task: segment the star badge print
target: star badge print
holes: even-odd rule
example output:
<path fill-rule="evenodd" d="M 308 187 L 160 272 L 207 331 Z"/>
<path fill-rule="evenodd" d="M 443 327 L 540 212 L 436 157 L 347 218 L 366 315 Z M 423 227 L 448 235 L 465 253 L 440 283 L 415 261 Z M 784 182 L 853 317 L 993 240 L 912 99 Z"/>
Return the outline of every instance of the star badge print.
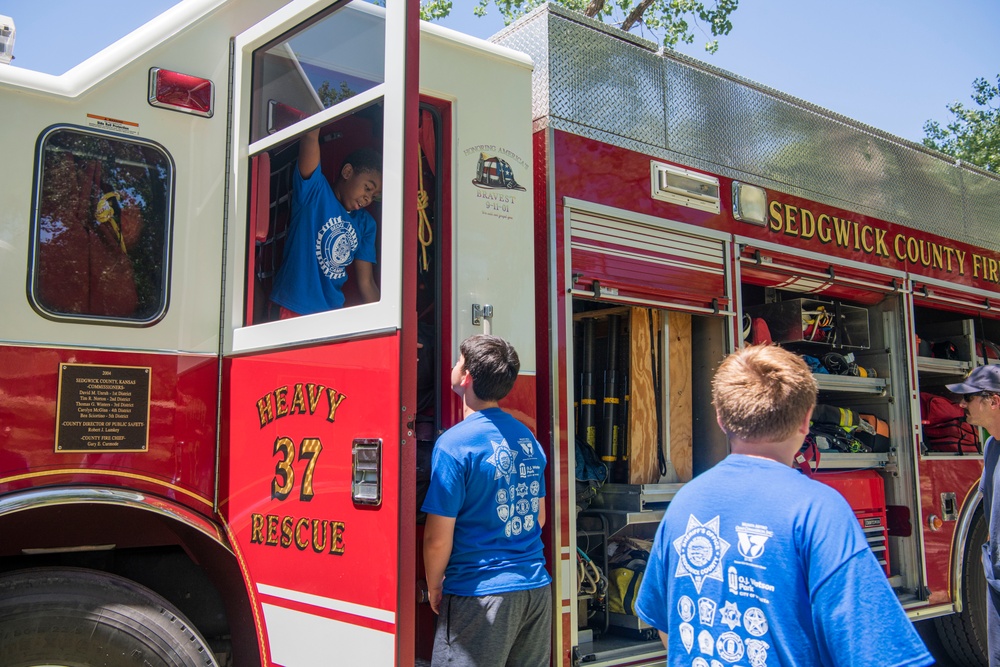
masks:
<path fill-rule="evenodd" d="M 685 533 L 673 541 L 673 545 L 680 558 L 675 574 L 676 578 L 690 576 L 698 593 L 700 593 L 705 580 L 712 579 L 723 581 L 722 566 L 722 559 L 731 544 L 724 540 L 719 536 L 719 524 L 721 519 L 717 516 L 704 524 L 690 514 Z"/>

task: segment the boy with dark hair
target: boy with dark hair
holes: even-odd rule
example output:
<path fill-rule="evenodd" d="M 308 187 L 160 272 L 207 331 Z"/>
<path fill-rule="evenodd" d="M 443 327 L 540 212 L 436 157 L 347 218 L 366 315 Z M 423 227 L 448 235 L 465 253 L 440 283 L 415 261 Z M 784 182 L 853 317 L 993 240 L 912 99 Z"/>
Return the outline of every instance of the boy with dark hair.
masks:
<path fill-rule="evenodd" d="M 345 160 L 333 187 L 328 183 L 320 168 L 319 127 L 300 139 L 298 163 L 293 176 L 292 212 L 289 235 L 285 243 L 283 261 L 276 275 L 270 299 L 281 307 L 281 319 L 341 308 L 345 301 L 342 289 L 347 280 L 347 266 L 352 263 L 362 303 L 378 301 L 381 296 L 374 277 L 376 222 L 365 208 L 379 197 L 382 185 L 382 160 L 377 151 L 365 148 L 354 152 Z"/>
<path fill-rule="evenodd" d="M 816 381 L 802 358 L 776 346 L 750 346 L 726 357 L 713 379 L 713 399 L 718 423 L 729 439 L 732 454 L 682 487 L 670 503 L 657 532 L 636 605 L 638 615 L 659 631 L 671 666 L 715 662 L 757 665 L 919 667 L 934 663 L 903 610 L 866 541 L 853 511 L 839 493 L 790 467 L 807 434 L 817 394 Z"/>
<path fill-rule="evenodd" d="M 545 667 L 549 666 L 552 605 L 549 576 L 545 569 L 541 530 L 545 521 L 545 455 L 529 429 L 497 405 L 513 386 L 520 368 L 517 353 L 508 342 L 496 336 L 478 335 L 462 341 L 460 356 L 451 374 L 452 389 L 463 399 L 464 420 L 441 435 L 434 448 L 430 486 L 422 508 L 427 514 L 424 537 L 424 558 L 430 605 L 439 614 L 432 658 L 433 667 Z"/>

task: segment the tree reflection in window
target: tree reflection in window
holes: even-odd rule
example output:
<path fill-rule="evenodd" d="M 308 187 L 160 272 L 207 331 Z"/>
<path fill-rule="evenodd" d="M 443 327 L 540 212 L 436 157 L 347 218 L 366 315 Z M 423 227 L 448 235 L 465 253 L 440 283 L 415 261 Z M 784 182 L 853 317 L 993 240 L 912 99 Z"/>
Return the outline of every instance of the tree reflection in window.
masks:
<path fill-rule="evenodd" d="M 32 299 L 37 308 L 56 316 L 89 317 L 149 323 L 163 314 L 167 298 L 167 257 L 172 169 L 169 159 L 160 149 L 149 144 L 83 131 L 58 129 L 44 138 L 34 225 L 34 253 L 32 269 Z"/>

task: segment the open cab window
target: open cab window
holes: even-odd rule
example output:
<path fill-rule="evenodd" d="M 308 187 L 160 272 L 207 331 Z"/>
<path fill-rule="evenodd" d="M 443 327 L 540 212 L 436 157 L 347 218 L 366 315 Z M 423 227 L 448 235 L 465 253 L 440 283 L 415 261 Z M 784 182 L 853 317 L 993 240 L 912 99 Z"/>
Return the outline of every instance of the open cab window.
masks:
<path fill-rule="evenodd" d="M 252 301 L 247 304 L 247 324 L 258 324 L 380 301 L 381 184 L 382 180 L 381 136 L 382 108 L 374 104 L 319 128 L 318 136 L 314 132 L 256 157 L 257 186 L 269 192 L 267 207 L 258 209 L 252 248 Z M 319 160 L 310 178 L 303 178 L 304 152 L 313 151 Z"/>
<path fill-rule="evenodd" d="M 250 90 L 237 98 L 249 102 L 245 133 L 249 141 L 249 191 L 245 194 L 247 230 L 243 277 L 246 287 L 243 303 L 234 302 L 234 350 L 268 347 L 301 341 L 315 341 L 399 327 L 402 200 L 402 74 L 385 65 L 398 49 L 387 48 L 386 31 L 395 29 L 385 10 L 366 2 L 340 3 L 316 16 L 296 20 L 279 13 L 274 30 L 261 29 L 259 37 L 244 35 L 243 62 L 250 70 L 242 75 Z"/>
<path fill-rule="evenodd" d="M 384 47 L 385 21 L 381 14 L 349 8 L 323 17 L 258 50 L 254 53 L 254 76 L 253 123 L 250 140 L 255 141 L 371 89 L 383 83 L 385 66 Z"/>
<path fill-rule="evenodd" d="M 163 149 L 150 143 L 74 127 L 57 127 L 48 129 L 39 139 L 37 160 L 30 271 L 28 287 L 30 302 L 41 314 L 56 319 L 138 326 L 151 325 L 162 317 L 167 307 L 173 164 Z"/>

